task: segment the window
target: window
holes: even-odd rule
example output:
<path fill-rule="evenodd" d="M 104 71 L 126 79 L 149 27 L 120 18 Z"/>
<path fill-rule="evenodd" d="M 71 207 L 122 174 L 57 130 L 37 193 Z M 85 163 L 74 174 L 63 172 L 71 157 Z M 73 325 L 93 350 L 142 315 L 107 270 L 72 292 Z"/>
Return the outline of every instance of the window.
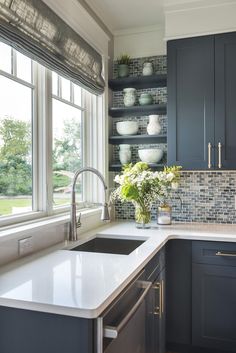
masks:
<path fill-rule="evenodd" d="M 54 208 L 58 206 L 64 206 L 69 204 L 71 196 L 71 185 L 74 171 L 82 167 L 82 121 L 83 109 L 81 105 L 82 103 L 82 91 L 80 87 L 54 73 L 53 72 L 52 107 L 52 116 L 53 120 L 52 124 L 53 128 L 53 204 Z M 77 200 L 82 201 L 81 185 L 78 184 L 77 189 Z"/>
<path fill-rule="evenodd" d="M 84 164 L 99 167 L 89 151 L 95 148 L 90 139 L 94 139 L 98 129 L 99 119 L 103 119 L 101 112 L 101 98 L 89 93 L 77 85 L 53 72 L 51 72 L 9 46 L 0 42 L 0 91 L 1 95 L 0 114 L 0 226 L 18 221 L 32 219 L 36 217 L 51 215 L 55 213 L 69 211 L 72 180 L 75 171 Z M 83 196 L 86 186 L 89 190 L 89 196 L 98 194 L 95 183 L 89 185 L 78 183 L 77 188 L 77 201 L 84 205 L 85 200 Z M 98 149 L 101 157 L 100 146 Z"/>
<path fill-rule="evenodd" d="M 0 79 L 1 105 L 0 103 L 0 215 L 4 216 L 32 211 L 33 207 L 33 168 L 32 164 L 33 146 L 33 125 L 34 121 L 33 106 L 33 100 L 35 88 L 32 82 L 32 75 L 31 71 L 32 61 L 21 54 L 17 53 L 3 43 L 0 47 L 1 56 L 0 67 L 1 72 Z"/>

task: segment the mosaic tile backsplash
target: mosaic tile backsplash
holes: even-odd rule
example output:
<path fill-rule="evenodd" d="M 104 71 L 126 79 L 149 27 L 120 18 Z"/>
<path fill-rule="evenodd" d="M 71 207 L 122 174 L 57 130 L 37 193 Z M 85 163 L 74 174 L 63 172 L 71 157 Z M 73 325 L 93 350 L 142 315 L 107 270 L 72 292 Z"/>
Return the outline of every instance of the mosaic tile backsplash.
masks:
<path fill-rule="evenodd" d="M 223 223 L 236 223 L 235 199 L 234 198 L 236 194 L 236 172 L 182 172 L 180 186 L 178 191 L 174 192 L 169 201 L 169 203 L 172 207 L 173 221 L 189 222 Z M 134 208 L 132 204 L 122 204 L 117 201 L 116 208 L 116 219 L 134 219 Z M 157 205 L 153 205 L 152 212 L 152 219 L 155 220 L 156 216 Z"/>
<path fill-rule="evenodd" d="M 223 223 L 236 223 L 235 199 L 236 191 L 236 171 L 209 172 L 201 171 L 195 171 L 193 172 L 181 172 L 181 178 L 179 190 L 172 194 L 169 202 L 172 206 L 173 216 L 173 221 L 192 222 Z M 130 75 L 138 76 L 142 74 L 142 66 L 145 61 L 152 61 L 155 73 L 165 73 L 167 69 L 166 62 L 166 56 L 158 56 L 149 58 L 133 59 L 130 66 Z M 116 219 L 134 219 L 134 208 L 132 204 L 128 203 L 123 204 L 116 202 Z M 142 90 L 138 90 L 138 97 L 141 92 L 149 91 L 153 95 L 155 102 L 163 103 L 167 101 L 167 92 L 166 88 L 158 88 L 160 89 Z M 139 122 L 139 133 L 146 133 L 146 128 L 148 121 L 148 117 L 135 117 Z M 114 92 L 113 97 L 113 105 L 118 107 L 123 105 L 123 96 L 122 92 Z M 168 126 L 168 120 L 166 116 L 160 116 L 162 127 L 161 134 L 166 134 Z M 145 146 L 132 145 L 132 161 L 138 161 L 137 150 Z M 114 146 L 113 155 L 113 160 L 118 162 L 118 146 Z M 119 119 L 113 119 L 113 134 L 117 136 L 116 127 L 116 122 L 124 120 L 124 118 Z M 153 205 L 152 212 L 152 219 L 155 220 L 156 216 L 157 205 Z M 115 62 L 114 67 L 114 77 L 117 77 L 117 66 Z M 167 145 L 163 144 L 161 146 L 167 153 Z M 135 119 L 129 117 L 125 120 Z M 116 173 L 112 173 L 114 177 Z M 164 162 L 166 158 L 165 153 Z"/>

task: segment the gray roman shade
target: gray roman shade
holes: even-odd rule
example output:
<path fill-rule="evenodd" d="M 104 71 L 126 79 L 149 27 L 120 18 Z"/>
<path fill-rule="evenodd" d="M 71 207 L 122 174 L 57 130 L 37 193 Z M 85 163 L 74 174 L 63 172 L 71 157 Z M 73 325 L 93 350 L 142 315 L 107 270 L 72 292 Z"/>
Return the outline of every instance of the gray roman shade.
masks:
<path fill-rule="evenodd" d="M 76 83 L 94 93 L 99 94 L 103 93 L 105 85 L 102 75 L 102 56 L 58 16 L 41 0 L 0 0 L 0 38 L 7 43 L 28 56 Z"/>

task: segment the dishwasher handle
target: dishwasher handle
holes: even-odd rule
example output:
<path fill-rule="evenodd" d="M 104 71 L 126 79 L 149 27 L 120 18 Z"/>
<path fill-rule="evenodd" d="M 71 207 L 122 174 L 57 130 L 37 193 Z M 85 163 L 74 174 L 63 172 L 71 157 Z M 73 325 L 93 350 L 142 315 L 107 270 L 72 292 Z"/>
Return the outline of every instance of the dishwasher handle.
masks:
<path fill-rule="evenodd" d="M 117 338 L 119 334 L 129 321 L 138 309 L 147 295 L 149 291 L 152 286 L 152 282 L 144 281 L 139 281 L 141 286 L 141 287 L 145 289 L 139 299 L 127 314 L 117 326 L 105 326 L 103 330 L 103 337 L 108 338 L 115 339 Z"/>

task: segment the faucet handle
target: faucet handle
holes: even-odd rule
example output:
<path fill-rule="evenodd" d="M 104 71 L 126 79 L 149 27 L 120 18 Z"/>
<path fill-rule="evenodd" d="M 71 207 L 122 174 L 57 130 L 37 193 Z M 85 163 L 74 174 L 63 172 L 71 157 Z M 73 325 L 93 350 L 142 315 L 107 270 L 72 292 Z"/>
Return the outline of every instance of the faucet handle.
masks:
<path fill-rule="evenodd" d="M 82 224 L 81 223 L 81 213 L 79 213 L 78 218 L 76 222 L 76 228 L 80 228 Z"/>

